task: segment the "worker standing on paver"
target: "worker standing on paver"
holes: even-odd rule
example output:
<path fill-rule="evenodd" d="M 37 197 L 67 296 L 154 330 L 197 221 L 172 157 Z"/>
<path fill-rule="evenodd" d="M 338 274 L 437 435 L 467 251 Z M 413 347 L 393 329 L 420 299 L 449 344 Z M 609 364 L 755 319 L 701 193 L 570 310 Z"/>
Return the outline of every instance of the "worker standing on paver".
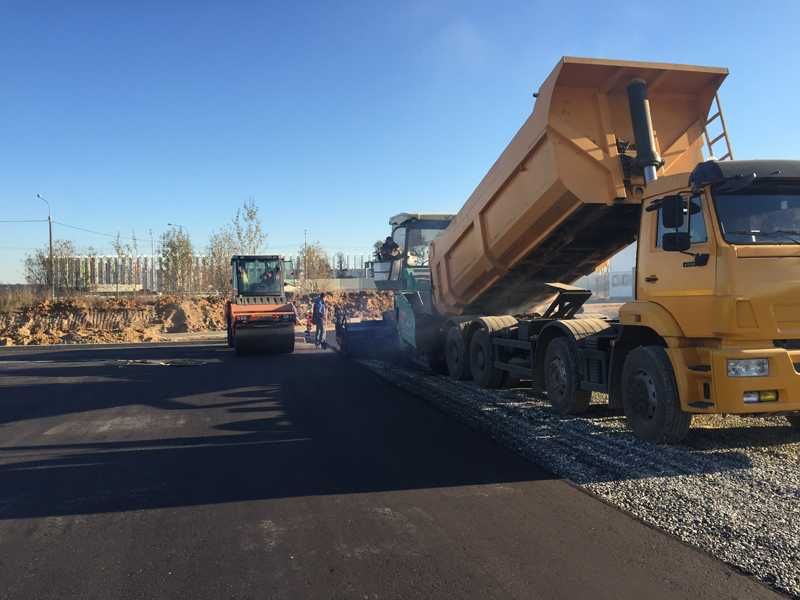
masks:
<path fill-rule="evenodd" d="M 327 306 L 325 303 L 325 292 L 320 292 L 319 297 L 315 300 L 313 310 L 313 317 L 316 327 L 315 346 L 320 347 L 318 346 L 326 347 L 325 336 L 325 320 L 327 316 Z"/>
<path fill-rule="evenodd" d="M 384 261 L 398 259 L 400 255 L 400 250 L 398 245 L 391 236 L 388 235 L 382 246 L 379 253 L 379 259 Z"/>

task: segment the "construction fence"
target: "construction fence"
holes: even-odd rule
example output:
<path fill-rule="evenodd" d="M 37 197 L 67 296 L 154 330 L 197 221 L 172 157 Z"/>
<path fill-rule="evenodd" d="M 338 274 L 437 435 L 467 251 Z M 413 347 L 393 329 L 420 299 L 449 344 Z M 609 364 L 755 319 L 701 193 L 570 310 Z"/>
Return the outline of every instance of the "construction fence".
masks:
<path fill-rule="evenodd" d="M 221 278 L 218 270 L 214 268 L 209 258 L 204 256 L 195 256 L 179 268 L 168 265 L 161 256 L 120 257 L 116 256 L 73 256 L 69 257 L 54 257 L 53 272 L 55 285 L 58 290 L 97 293 L 144 292 L 172 292 L 176 291 L 200 293 L 217 291 L 221 281 L 226 283 L 230 276 L 227 264 Z M 370 264 L 366 256 L 347 256 L 338 262 L 339 269 L 331 267 L 329 278 L 315 279 L 314 287 L 319 290 L 361 290 L 370 289 L 368 283 L 364 282 Z M 287 257 L 286 283 L 295 284 L 305 282 L 300 257 Z"/>

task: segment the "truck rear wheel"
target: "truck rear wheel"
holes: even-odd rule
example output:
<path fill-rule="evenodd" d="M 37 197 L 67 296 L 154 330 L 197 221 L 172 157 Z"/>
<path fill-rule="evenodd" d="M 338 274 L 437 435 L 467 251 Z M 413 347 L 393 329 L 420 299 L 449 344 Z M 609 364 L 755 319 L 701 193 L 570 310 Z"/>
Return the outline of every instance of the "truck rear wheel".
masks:
<path fill-rule="evenodd" d="M 465 380 L 470 378 L 468 358 L 462 333 L 460 327 L 454 326 L 448 329 L 445 342 L 445 354 L 448 372 L 451 377 L 457 380 Z"/>
<path fill-rule="evenodd" d="M 427 356 L 427 360 L 428 366 L 432 372 L 439 375 L 443 375 L 448 373 L 448 369 L 447 362 L 442 350 L 437 348 L 430 351 Z"/>
<path fill-rule="evenodd" d="M 665 350 L 659 346 L 645 346 L 633 349 L 626 358 L 623 368 L 622 380 L 624 412 L 630 427 L 638 437 L 655 443 L 677 443 L 684 439 L 688 432 L 691 422 L 691 414 L 681 411 L 673 369 Z"/>
<path fill-rule="evenodd" d="M 585 412 L 588 408 L 591 398 L 591 391 L 579 390 L 579 376 L 577 360 L 572 344 L 565 337 L 557 337 L 548 344 L 545 356 L 544 371 L 545 388 L 550 403 L 560 415 L 577 414 Z"/>
<path fill-rule="evenodd" d="M 494 367 L 494 354 L 492 341 L 489 332 L 485 329 L 480 329 L 473 334 L 470 343 L 470 368 L 473 379 L 477 384 L 484 388 L 495 389 L 501 387 L 504 379 L 504 372 Z"/>

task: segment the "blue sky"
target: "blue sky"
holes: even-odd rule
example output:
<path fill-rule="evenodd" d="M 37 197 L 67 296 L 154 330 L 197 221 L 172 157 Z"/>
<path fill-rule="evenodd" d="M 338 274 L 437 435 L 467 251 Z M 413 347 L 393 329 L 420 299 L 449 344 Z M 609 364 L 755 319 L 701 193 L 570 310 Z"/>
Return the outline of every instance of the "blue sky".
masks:
<path fill-rule="evenodd" d="M 532 93 L 563 54 L 728 66 L 732 72 L 721 93 L 737 158 L 800 157 L 796 109 L 800 88 L 796 42 L 800 2 L 633 3 L 629 2 L 515 2 L 193 2 L 0 2 L 0 219 L 44 218 L 47 207 L 34 197 L 38 192 L 50 200 L 57 220 L 102 232 L 136 233 L 148 247 L 148 229 L 159 235 L 170 221 L 185 226 L 201 251 L 211 231 L 232 217 L 237 205 L 251 196 L 261 206 L 270 250 L 293 254 L 302 243 L 304 228 L 330 252 L 367 253 L 373 240 L 386 235 L 388 216 L 403 211 L 456 212 L 533 107 Z M 0 224 L 0 283 L 22 280 L 21 260 L 27 249 L 46 243 L 46 224 Z M 56 226 L 55 236 L 110 252 L 110 239 Z"/>

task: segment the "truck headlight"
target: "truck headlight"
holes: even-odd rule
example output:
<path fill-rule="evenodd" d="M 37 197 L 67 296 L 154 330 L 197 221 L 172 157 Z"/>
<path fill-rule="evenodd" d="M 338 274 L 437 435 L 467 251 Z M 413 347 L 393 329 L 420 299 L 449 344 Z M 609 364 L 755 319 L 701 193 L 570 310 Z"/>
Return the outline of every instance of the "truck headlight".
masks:
<path fill-rule="evenodd" d="M 730 377 L 760 377 L 769 375 L 768 359 L 764 358 L 756 358 L 754 359 L 731 359 L 727 360 L 727 375 Z"/>

